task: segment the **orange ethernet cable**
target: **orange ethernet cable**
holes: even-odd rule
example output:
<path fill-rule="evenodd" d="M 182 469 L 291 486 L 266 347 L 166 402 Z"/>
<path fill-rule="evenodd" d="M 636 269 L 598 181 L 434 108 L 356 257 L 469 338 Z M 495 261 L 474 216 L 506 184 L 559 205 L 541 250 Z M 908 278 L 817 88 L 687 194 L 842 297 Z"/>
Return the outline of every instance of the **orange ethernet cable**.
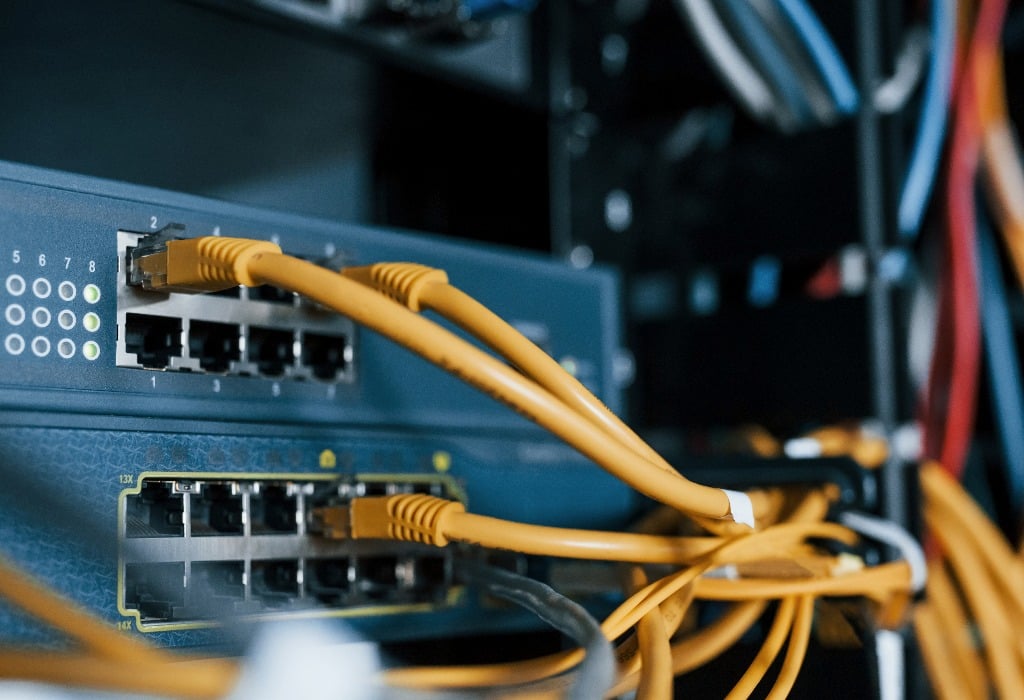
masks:
<path fill-rule="evenodd" d="M 499 361 L 446 330 L 380 294 L 338 274 L 315 265 L 280 253 L 278 247 L 264 241 L 218 237 L 204 237 L 184 240 L 170 240 L 152 250 L 142 249 L 135 261 L 147 288 L 189 292 L 212 291 L 238 285 L 255 286 L 267 283 L 300 294 L 342 314 L 414 352 L 541 425 L 635 489 L 684 512 L 715 519 L 753 520 L 749 512 L 736 512 L 737 504 L 750 506 L 749 497 L 697 484 L 639 455 L 566 406 L 557 397 Z"/>

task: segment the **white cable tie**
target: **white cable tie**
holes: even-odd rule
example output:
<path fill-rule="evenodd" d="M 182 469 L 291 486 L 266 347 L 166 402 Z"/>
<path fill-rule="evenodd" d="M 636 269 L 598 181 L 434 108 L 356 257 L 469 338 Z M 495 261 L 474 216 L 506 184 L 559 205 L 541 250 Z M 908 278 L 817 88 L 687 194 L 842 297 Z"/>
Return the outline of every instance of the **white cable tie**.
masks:
<path fill-rule="evenodd" d="M 839 520 L 845 526 L 866 536 L 893 547 L 898 551 L 911 569 L 911 587 L 914 593 L 922 591 L 927 581 L 927 564 L 923 549 L 918 541 L 904 528 L 896 522 L 859 512 L 848 511 L 840 514 Z"/>
<path fill-rule="evenodd" d="M 734 565 L 731 564 L 725 565 L 706 571 L 701 575 L 705 578 L 714 579 L 737 580 L 740 578 L 738 568 Z"/>
<path fill-rule="evenodd" d="M 744 524 L 755 529 L 755 522 L 753 504 L 749 496 L 744 492 L 722 489 L 729 502 L 731 516 L 734 522 Z"/>

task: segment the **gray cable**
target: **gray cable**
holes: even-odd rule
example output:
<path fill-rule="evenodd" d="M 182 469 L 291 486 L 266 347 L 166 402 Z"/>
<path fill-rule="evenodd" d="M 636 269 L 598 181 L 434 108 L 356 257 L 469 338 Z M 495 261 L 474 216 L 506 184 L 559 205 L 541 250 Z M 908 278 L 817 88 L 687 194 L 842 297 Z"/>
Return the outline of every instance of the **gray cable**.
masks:
<path fill-rule="evenodd" d="M 574 700 L 591 700 L 602 697 L 614 682 L 616 669 L 612 645 L 603 633 L 598 622 L 580 605 L 543 583 L 509 571 L 472 561 L 459 563 L 459 573 L 466 582 L 476 584 L 494 596 L 510 601 L 527 609 L 583 647 L 586 656 L 576 671 L 574 681 L 567 696 Z"/>
<path fill-rule="evenodd" d="M 674 0 L 678 10 L 691 26 L 700 46 L 727 87 L 750 114 L 762 122 L 773 123 L 783 127 L 791 126 L 768 85 L 732 39 L 709 0 Z"/>

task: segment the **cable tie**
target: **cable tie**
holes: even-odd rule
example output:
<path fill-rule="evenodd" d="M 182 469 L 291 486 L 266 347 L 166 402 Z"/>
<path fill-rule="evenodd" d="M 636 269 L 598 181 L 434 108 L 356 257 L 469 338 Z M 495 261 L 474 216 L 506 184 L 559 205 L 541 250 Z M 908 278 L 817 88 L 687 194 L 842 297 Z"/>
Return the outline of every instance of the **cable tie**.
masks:
<path fill-rule="evenodd" d="M 744 524 L 755 529 L 755 521 L 753 504 L 748 494 L 744 492 L 722 489 L 729 502 L 731 516 L 734 522 Z"/>
<path fill-rule="evenodd" d="M 740 578 L 739 571 L 736 565 L 730 564 L 710 569 L 702 574 L 703 578 L 733 580 L 737 580 Z"/>
<path fill-rule="evenodd" d="M 840 514 L 839 520 L 844 525 L 854 531 L 895 548 L 911 568 L 911 587 L 913 592 L 917 593 L 924 589 L 927 579 L 927 564 L 923 549 L 918 541 L 903 527 L 896 522 L 860 512 L 848 511 Z"/>

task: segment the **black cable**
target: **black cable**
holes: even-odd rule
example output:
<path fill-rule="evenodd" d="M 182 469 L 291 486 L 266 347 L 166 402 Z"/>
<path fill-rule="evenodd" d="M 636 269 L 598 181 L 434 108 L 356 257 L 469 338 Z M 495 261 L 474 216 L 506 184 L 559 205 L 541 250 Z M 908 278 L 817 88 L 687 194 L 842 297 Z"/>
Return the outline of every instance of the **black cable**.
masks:
<path fill-rule="evenodd" d="M 465 581 L 479 586 L 492 595 L 514 603 L 530 611 L 580 645 L 585 650 L 585 658 L 576 670 L 575 679 L 567 697 L 573 700 L 591 700 L 602 697 L 614 681 L 616 668 L 613 650 L 610 642 L 604 635 L 598 622 L 580 605 L 541 582 L 503 569 L 472 561 L 459 561 L 459 572 Z"/>

